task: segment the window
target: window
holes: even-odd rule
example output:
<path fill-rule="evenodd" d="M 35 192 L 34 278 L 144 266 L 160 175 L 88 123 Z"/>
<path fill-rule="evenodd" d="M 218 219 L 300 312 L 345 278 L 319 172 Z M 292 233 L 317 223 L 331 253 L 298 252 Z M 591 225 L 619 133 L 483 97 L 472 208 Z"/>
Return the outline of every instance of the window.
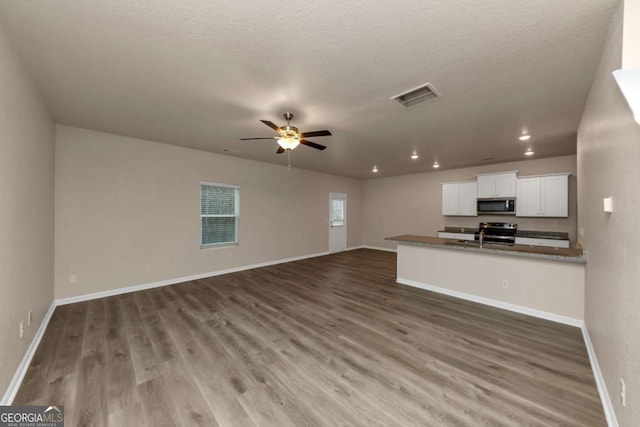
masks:
<path fill-rule="evenodd" d="M 344 214 L 345 198 L 332 198 L 331 226 L 344 226 Z"/>
<path fill-rule="evenodd" d="M 201 182 L 201 247 L 229 245 L 238 243 L 239 196 L 239 187 L 230 185 Z"/>

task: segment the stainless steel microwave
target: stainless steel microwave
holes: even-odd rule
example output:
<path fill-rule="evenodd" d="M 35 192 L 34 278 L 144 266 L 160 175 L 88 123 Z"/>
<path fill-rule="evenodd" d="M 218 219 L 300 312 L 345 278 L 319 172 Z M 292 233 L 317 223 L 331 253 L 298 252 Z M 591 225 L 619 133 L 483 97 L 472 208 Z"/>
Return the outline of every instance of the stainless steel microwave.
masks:
<path fill-rule="evenodd" d="M 477 199 L 477 215 L 515 215 L 515 198 L 485 198 L 481 199 Z"/>

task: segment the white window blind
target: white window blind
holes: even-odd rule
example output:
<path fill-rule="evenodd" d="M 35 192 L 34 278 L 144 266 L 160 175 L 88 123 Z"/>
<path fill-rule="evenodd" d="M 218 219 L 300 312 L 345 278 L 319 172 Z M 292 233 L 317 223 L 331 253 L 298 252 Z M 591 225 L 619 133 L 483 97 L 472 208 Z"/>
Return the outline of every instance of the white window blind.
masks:
<path fill-rule="evenodd" d="M 217 245 L 236 244 L 238 241 L 237 233 L 238 229 L 239 209 L 239 187 L 222 184 L 208 183 L 203 182 L 201 185 L 201 246 L 210 246 Z"/>

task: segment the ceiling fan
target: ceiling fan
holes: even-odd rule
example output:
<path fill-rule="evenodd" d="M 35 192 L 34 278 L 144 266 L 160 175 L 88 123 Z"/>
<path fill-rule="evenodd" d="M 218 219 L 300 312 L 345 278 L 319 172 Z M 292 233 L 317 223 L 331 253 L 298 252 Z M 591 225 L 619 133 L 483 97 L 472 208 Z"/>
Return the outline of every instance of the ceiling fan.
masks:
<path fill-rule="evenodd" d="M 290 125 L 290 121 L 294 118 L 294 114 L 290 112 L 287 112 L 282 115 L 288 121 L 285 126 L 279 127 L 270 121 L 264 120 L 259 120 L 274 130 L 278 133 L 278 136 L 249 138 L 241 138 L 241 140 L 255 140 L 276 139 L 279 146 L 276 153 L 280 154 L 294 149 L 300 144 L 305 145 L 320 150 L 326 149 L 326 146 L 312 142 L 306 139 L 308 137 L 313 137 L 328 136 L 332 135 L 330 131 L 324 130 L 309 132 L 299 132 L 298 128 Z"/>

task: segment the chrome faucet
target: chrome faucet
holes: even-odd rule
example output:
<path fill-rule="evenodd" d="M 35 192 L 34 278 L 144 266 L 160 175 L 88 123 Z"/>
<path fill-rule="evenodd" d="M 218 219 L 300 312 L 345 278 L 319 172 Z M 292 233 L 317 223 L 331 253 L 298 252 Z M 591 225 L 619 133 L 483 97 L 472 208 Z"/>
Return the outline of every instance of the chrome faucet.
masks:
<path fill-rule="evenodd" d="M 479 247 L 482 248 L 483 246 L 483 240 L 484 234 L 484 230 L 481 230 L 479 234 Z"/>

